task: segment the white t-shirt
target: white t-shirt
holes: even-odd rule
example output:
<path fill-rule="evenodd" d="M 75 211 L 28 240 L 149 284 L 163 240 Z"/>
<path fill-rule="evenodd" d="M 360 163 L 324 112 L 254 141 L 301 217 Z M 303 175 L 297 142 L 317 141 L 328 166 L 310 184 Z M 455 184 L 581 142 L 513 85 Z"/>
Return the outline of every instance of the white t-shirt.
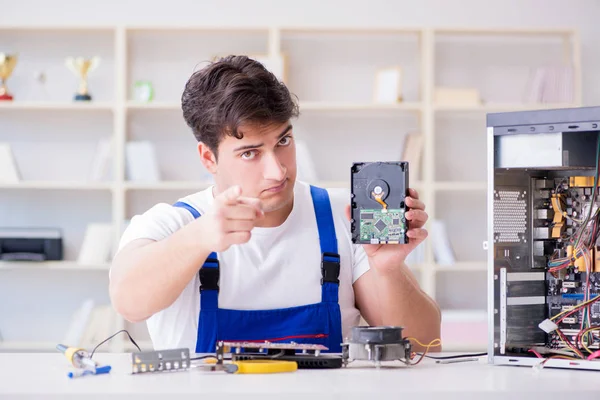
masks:
<path fill-rule="evenodd" d="M 220 289 L 218 301 L 220 308 L 244 310 L 261 310 L 291 307 L 321 302 L 321 253 L 316 219 L 309 184 L 296 182 L 294 190 L 294 202 L 292 212 L 281 226 L 269 228 L 253 228 L 250 241 L 244 244 L 231 246 L 228 250 L 218 253 L 220 264 Z M 339 302 L 342 318 L 342 334 L 344 338 L 349 336 L 351 328 L 359 323 L 360 315 L 356 307 L 352 284 L 370 268 L 362 246 L 351 243 L 350 225 L 345 215 L 345 207 L 350 202 L 349 191 L 342 189 L 328 189 L 341 260 L 339 295 Z M 195 350 L 200 307 L 199 280 L 196 274 L 172 305 L 150 317 L 146 322 L 155 349 L 186 347 Z M 161 202 L 139 216 L 133 217 L 121 240 L 119 249 L 134 240 L 143 238 L 160 241 L 195 219 L 188 210 Z M 202 216 L 212 208 L 214 199 L 211 187 L 205 190 L 180 199 L 195 208 Z"/>

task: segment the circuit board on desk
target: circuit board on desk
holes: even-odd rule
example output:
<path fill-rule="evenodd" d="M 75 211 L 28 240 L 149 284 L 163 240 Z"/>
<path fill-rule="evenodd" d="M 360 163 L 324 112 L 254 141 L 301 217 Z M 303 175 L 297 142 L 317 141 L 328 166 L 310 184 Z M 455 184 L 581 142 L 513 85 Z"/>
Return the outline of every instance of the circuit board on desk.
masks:
<path fill-rule="evenodd" d="M 224 341 L 219 343 L 226 348 L 253 349 L 262 349 L 269 350 L 267 349 L 282 350 L 309 351 L 325 351 L 329 349 L 326 346 L 318 344 L 285 343 L 261 342 L 233 341 Z"/>
<path fill-rule="evenodd" d="M 314 344 L 286 343 L 258 342 L 229 342 L 226 341 L 217 343 L 217 359 L 223 359 L 225 353 L 231 353 L 231 360 L 236 361 L 259 360 L 270 360 L 295 361 L 300 369 L 324 369 L 341 368 L 343 364 L 342 356 L 335 354 L 321 354 L 328 349 L 325 345 Z"/>

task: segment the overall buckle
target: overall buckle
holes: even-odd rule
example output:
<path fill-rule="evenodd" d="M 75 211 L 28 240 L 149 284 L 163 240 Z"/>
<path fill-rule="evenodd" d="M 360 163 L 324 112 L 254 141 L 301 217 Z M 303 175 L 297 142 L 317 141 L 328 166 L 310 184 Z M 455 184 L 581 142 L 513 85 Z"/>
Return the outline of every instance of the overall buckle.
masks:
<path fill-rule="evenodd" d="M 322 275 L 321 284 L 328 282 L 332 283 L 339 284 L 340 264 L 340 255 L 335 253 L 324 252 L 322 256 L 322 261 L 321 265 Z"/>
<path fill-rule="evenodd" d="M 209 290 L 218 290 L 219 288 L 220 271 L 219 268 L 219 261 L 214 259 L 207 259 L 204 265 L 211 264 L 216 264 L 217 267 L 209 267 L 203 266 L 199 271 L 200 287 L 200 291 Z"/>

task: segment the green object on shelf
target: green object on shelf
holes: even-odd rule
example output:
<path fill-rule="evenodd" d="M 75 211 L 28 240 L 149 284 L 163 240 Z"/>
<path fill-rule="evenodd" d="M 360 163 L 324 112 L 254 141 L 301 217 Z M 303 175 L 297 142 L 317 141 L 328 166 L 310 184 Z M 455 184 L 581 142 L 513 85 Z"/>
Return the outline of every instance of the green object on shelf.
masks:
<path fill-rule="evenodd" d="M 134 96 L 136 101 L 143 102 L 151 102 L 154 97 L 154 91 L 152 83 L 150 81 L 146 81 L 140 80 L 142 81 L 136 81 L 134 85 Z"/>

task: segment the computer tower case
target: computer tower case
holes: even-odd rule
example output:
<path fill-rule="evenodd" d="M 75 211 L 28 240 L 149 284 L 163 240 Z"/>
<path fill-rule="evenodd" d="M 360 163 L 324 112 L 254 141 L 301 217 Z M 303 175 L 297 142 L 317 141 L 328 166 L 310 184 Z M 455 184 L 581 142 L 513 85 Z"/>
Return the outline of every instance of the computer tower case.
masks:
<path fill-rule="evenodd" d="M 600 189 L 598 183 L 600 148 L 600 106 L 562 109 L 495 113 L 487 114 L 488 172 L 487 202 L 488 210 L 487 250 L 488 260 L 489 362 L 493 364 L 600 370 L 600 336 L 600 278 Z"/>

